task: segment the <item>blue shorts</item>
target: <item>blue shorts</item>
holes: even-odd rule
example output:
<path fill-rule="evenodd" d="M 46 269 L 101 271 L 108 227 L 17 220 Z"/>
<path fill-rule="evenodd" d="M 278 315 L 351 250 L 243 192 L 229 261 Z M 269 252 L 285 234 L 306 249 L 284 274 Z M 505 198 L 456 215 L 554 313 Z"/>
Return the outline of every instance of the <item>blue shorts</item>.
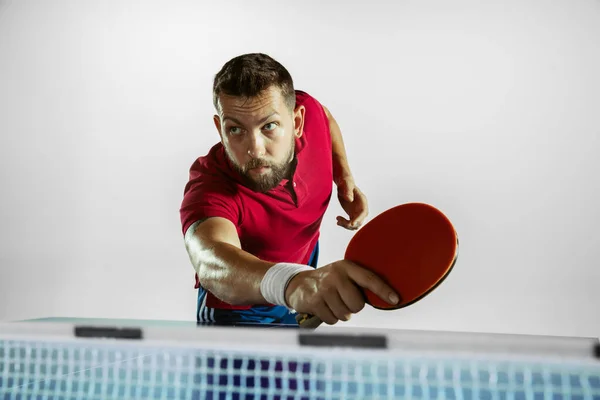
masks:
<path fill-rule="evenodd" d="M 218 309 L 207 307 L 205 301 L 207 292 L 201 287 L 198 289 L 197 308 L 197 322 L 200 324 L 219 324 L 230 325 L 238 323 L 267 324 L 276 324 L 297 325 L 295 318 L 296 314 L 291 313 L 286 306 L 276 306 L 256 305 L 249 309 L 241 310 Z M 317 268 L 319 253 L 319 242 L 317 242 L 309 261 L 310 266 Z"/>

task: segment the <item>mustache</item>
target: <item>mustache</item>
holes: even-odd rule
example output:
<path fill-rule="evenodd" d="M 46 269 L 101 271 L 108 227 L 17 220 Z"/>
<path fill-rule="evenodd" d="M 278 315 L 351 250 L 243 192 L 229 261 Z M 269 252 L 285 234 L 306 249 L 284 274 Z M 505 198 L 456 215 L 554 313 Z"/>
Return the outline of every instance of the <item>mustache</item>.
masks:
<path fill-rule="evenodd" d="M 247 171 L 254 168 L 265 167 L 270 167 L 270 165 L 266 160 L 254 158 L 245 165 L 244 169 Z"/>

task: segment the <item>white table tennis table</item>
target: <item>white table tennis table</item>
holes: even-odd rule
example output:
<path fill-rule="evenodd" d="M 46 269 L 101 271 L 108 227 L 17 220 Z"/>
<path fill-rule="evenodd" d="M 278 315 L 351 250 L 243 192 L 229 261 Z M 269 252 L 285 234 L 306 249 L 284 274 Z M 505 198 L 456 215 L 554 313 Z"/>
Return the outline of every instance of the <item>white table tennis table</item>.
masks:
<path fill-rule="evenodd" d="M 415 399 L 571 399 L 600 400 L 600 351 L 598 338 L 584 338 L 332 327 L 322 326 L 318 330 L 289 329 L 279 326 L 201 326 L 192 321 L 118 320 L 109 319 L 46 318 L 34 320 L 0 323 L 0 399 L 70 400 L 79 399 Z"/>

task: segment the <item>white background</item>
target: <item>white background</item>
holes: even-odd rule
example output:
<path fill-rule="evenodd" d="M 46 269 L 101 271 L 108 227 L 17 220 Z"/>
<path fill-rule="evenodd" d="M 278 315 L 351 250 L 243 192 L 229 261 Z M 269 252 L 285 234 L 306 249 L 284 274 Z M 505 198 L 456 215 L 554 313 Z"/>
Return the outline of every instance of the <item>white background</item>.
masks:
<path fill-rule="evenodd" d="M 164 1 L 1 1 L 0 7 L 0 320 L 61 316 L 195 320 L 194 273 L 185 252 L 180 231 L 179 208 L 190 164 L 219 139 L 212 122 L 211 84 L 214 75 L 227 60 L 242 53 L 264 51 L 282 62 L 292 73 L 297 87 L 314 95 L 331 110 L 341 126 L 357 182 L 370 198 L 371 217 L 396 204 L 418 200 L 438 206 L 454 221 L 461 239 L 460 261 L 446 282 L 422 302 L 394 313 L 366 309 L 344 325 L 587 336 L 600 336 L 600 117 L 600 2 L 596 1 L 341 1 Z M 334 224 L 341 207 L 334 201 L 323 223 L 321 265 L 340 258 L 351 235 Z"/>

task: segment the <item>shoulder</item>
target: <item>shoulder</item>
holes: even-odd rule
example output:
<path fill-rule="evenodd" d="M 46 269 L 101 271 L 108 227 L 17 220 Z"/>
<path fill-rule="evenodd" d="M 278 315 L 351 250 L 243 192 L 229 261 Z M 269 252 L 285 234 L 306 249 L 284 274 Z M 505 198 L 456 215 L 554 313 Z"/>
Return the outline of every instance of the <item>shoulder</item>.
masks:
<path fill-rule="evenodd" d="M 307 108 L 319 110 L 324 112 L 324 107 L 319 100 L 318 100 L 313 96 L 305 91 L 296 89 L 295 91 L 296 95 L 296 105 L 303 105 Z"/>
<path fill-rule="evenodd" d="M 189 178 L 184 190 L 184 202 L 196 202 L 200 197 L 206 201 L 210 198 L 219 197 L 224 200 L 228 198 L 233 199 L 238 196 L 238 190 L 234 174 L 229 165 L 226 159 L 222 145 L 219 143 L 212 148 L 206 155 L 199 157 L 194 161 L 189 170 Z"/>
<path fill-rule="evenodd" d="M 305 109 L 305 123 L 314 124 L 321 127 L 323 129 L 329 129 L 329 113 L 327 109 L 320 101 L 310 94 L 301 90 L 296 90 L 296 106 L 303 105 Z"/>
<path fill-rule="evenodd" d="M 197 158 L 192 165 L 189 172 L 189 179 L 185 186 L 183 199 L 180 210 L 182 226 L 184 234 L 194 222 L 207 218 L 216 216 L 228 219 L 237 226 L 242 222 L 243 214 L 237 186 L 228 168 L 224 155 L 218 154 L 223 151 L 222 146 L 215 145 L 208 154 Z"/>
<path fill-rule="evenodd" d="M 189 170 L 189 182 L 202 183 L 210 183 L 225 188 L 234 186 L 233 178 L 231 169 L 226 160 L 224 149 L 221 143 L 216 143 L 209 151 L 206 155 L 198 157 L 193 163 Z"/>

